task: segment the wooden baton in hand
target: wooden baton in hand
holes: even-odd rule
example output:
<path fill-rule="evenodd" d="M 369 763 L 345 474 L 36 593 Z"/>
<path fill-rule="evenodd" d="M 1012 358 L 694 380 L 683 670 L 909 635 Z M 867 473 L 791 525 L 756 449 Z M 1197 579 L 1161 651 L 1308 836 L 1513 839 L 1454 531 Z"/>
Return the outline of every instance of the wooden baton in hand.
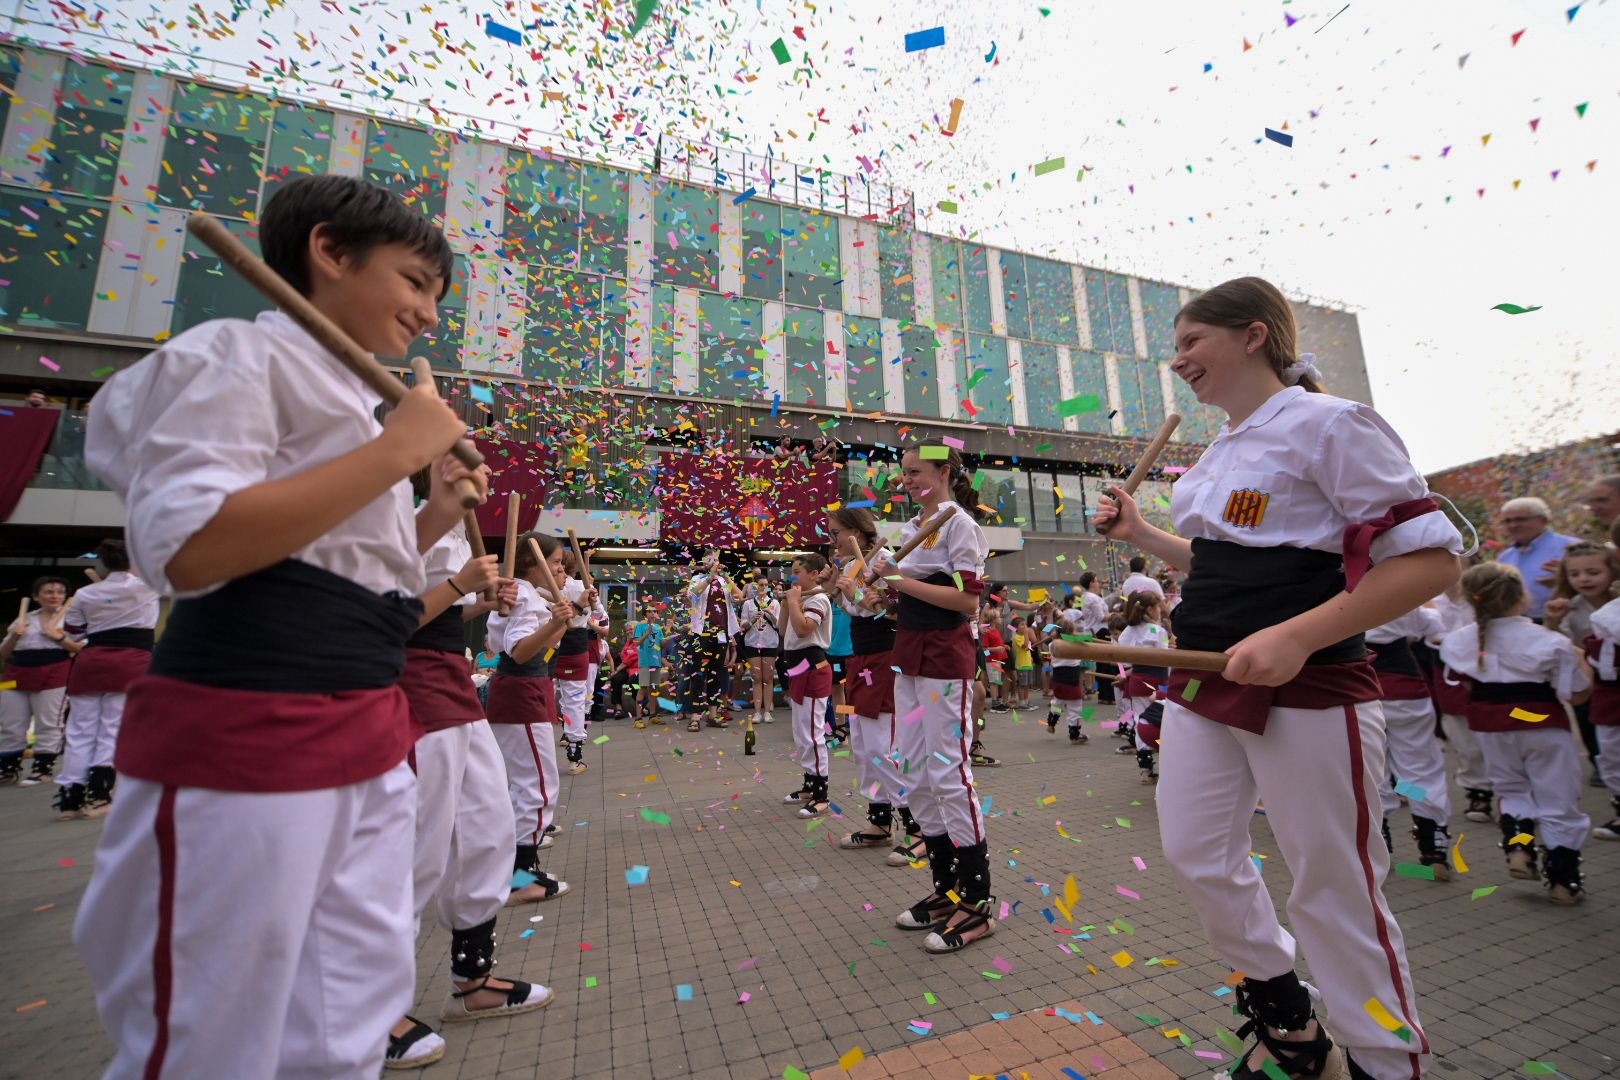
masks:
<path fill-rule="evenodd" d="M 474 558 L 483 558 L 487 553 L 482 536 L 476 513 L 472 510 L 467 510 L 464 514 L 463 524 L 471 553 Z M 494 602 L 498 597 L 498 587 L 492 587 L 484 591 L 483 596 L 485 601 Z"/>
<path fill-rule="evenodd" d="M 503 556 L 501 576 L 508 578 L 515 578 L 515 565 L 518 531 L 518 518 L 521 508 L 521 495 L 516 491 L 509 493 L 507 509 L 506 534 Z M 510 605 L 502 601 L 499 611 L 503 616 L 510 614 Z"/>
<path fill-rule="evenodd" d="M 561 602 L 564 598 L 563 594 L 547 561 L 535 538 L 531 537 L 527 540 L 531 553 L 536 560 L 547 588 L 551 595 L 550 600 L 554 603 Z"/>
<path fill-rule="evenodd" d="M 456 480 L 454 487 L 461 505 L 470 511 L 481 503 L 476 484 L 469 477 Z M 424 358 L 418 357 L 411 360 L 410 365 L 416 384 L 428 387 L 438 396 L 437 385 L 434 378 L 430 362 Z M 457 445 L 464 443 L 471 445 L 468 440 L 462 439 Z M 480 453 L 479 462 L 483 460 Z"/>
<path fill-rule="evenodd" d="M 1214 672 L 1223 672 L 1230 658 L 1224 653 L 1190 650 L 1125 646 L 1101 642 L 1074 642 L 1060 639 L 1051 643 L 1051 655 L 1056 658 L 1187 669 Z"/>
<path fill-rule="evenodd" d="M 897 568 L 900 562 L 917 547 L 934 535 L 957 510 L 957 506 L 953 501 L 942 505 L 936 515 L 921 526 L 911 539 L 905 543 L 889 562 Z M 865 583 L 871 583 L 878 577 L 868 569 L 865 578 Z"/>
<path fill-rule="evenodd" d="M 1181 421 L 1180 414 L 1171 413 L 1166 418 L 1158 433 L 1145 449 L 1126 481 L 1119 486 L 1126 494 L 1133 495 L 1154 466 L 1158 457 L 1169 441 Z M 1100 526 L 1095 529 L 1101 535 L 1106 536 L 1114 522 L 1110 522 L 1106 527 Z"/>
<path fill-rule="evenodd" d="M 567 534 L 574 556 L 579 566 L 581 582 L 587 590 L 593 590 L 595 587 L 589 571 L 587 562 L 578 538 L 574 529 L 569 527 Z"/>
<path fill-rule="evenodd" d="M 254 255 L 214 217 L 201 211 L 190 214 L 186 229 L 282 311 L 308 332 L 369 388 L 390 405 L 396 404 L 408 392 L 405 386 L 324 314 L 258 257 Z M 483 464 L 483 457 L 470 440 L 462 437 L 450 450 L 468 469 Z M 456 484 L 463 508 L 469 509 L 479 504 L 475 486 L 468 482 Z"/>

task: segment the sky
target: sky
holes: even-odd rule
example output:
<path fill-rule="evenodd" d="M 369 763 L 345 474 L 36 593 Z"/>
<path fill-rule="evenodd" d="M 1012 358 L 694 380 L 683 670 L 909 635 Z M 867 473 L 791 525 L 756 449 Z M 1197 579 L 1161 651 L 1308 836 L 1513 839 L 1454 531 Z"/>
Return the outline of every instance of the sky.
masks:
<path fill-rule="evenodd" d="M 1610 260 L 1620 248 L 1620 0 L 1571 2 L 1107 2 L 706 0 L 685 5 L 658 0 L 633 38 L 637 0 L 474 5 L 303 0 L 158 0 L 101 7 L 6 0 L 17 33 L 41 44 L 121 55 L 182 73 L 251 77 L 258 88 L 330 98 L 331 85 L 568 135 L 586 154 L 645 161 L 659 133 L 764 153 L 896 185 L 915 193 L 920 228 L 1196 288 L 1250 273 L 1271 279 L 1290 295 L 1356 311 L 1376 406 L 1402 435 L 1422 471 L 1620 430 L 1620 305 L 1612 298 Z M 944 45 L 908 53 L 905 34 L 942 26 Z M 954 136 L 941 133 L 955 97 L 964 103 Z M 486 19 L 521 36 L 517 45 L 487 32 Z M 1267 127 L 1293 137 L 1292 147 L 1263 137 Z M 1519 315 L 1492 309 L 1502 303 L 1539 308 Z M 772 55 L 781 38 L 790 62 Z"/>

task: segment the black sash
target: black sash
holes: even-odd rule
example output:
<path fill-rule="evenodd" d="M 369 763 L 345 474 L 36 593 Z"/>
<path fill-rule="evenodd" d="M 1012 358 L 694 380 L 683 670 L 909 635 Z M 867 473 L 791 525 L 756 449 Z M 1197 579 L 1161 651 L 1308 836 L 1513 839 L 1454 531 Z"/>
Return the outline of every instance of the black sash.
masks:
<path fill-rule="evenodd" d="M 458 654 L 464 653 L 466 646 L 462 615 L 463 607 L 458 604 L 453 604 L 424 625 L 420 626 L 406 643 L 408 647 L 429 649 Z"/>
<path fill-rule="evenodd" d="M 499 655 L 496 673 L 500 675 L 523 678 L 532 678 L 549 677 L 551 673 L 550 665 L 541 654 L 536 654 L 530 661 L 520 664 L 507 653 L 502 651 Z"/>
<path fill-rule="evenodd" d="M 852 616 L 850 622 L 850 633 L 852 653 L 856 655 L 870 655 L 889 651 L 893 646 L 897 629 L 894 621 L 886 617 L 860 617 Z"/>
<path fill-rule="evenodd" d="M 342 576 L 291 558 L 233 581 L 206 595 L 175 601 L 162 640 L 154 651 L 151 674 L 208 686 L 251 691 L 314 694 L 385 688 L 395 684 L 404 668 L 404 647 L 424 609 L 416 597 L 397 592 L 380 595 Z"/>
<path fill-rule="evenodd" d="M 572 656 L 586 653 L 590 642 L 591 630 L 587 627 L 571 627 L 564 633 L 555 650 L 557 656 Z"/>
<path fill-rule="evenodd" d="M 1545 682 L 1493 682 L 1471 681 L 1470 697 L 1472 701 L 1488 704 L 1531 702 L 1557 703 L 1559 699 L 1555 689 Z"/>
<path fill-rule="evenodd" d="M 812 669 L 827 660 L 827 653 L 819 646 L 812 646 L 804 648 L 785 650 L 782 657 L 783 670 L 790 671 L 798 666 L 801 661 L 806 661 Z"/>
<path fill-rule="evenodd" d="M 51 648 L 42 649 L 17 649 L 11 655 L 8 662 L 20 668 L 44 667 L 69 661 L 72 657 L 65 649 Z"/>
<path fill-rule="evenodd" d="M 897 614 L 899 627 L 914 630 L 932 630 L 953 629 L 967 623 L 968 615 L 963 612 L 952 611 L 903 593 L 899 597 Z M 920 580 L 924 583 L 955 587 L 956 582 L 951 575 L 942 571 L 937 571 Z"/>
<path fill-rule="evenodd" d="M 1192 569 L 1182 588 L 1182 600 L 1174 612 L 1178 648 L 1222 652 L 1253 633 L 1278 624 L 1318 606 L 1344 591 L 1345 579 L 1342 555 L 1295 547 L 1249 547 L 1225 541 L 1195 538 L 1192 543 Z M 1364 636 L 1359 633 L 1315 652 L 1305 662 L 1310 665 L 1348 663 L 1365 660 Z"/>
<path fill-rule="evenodd" d="M 1416 655 L 1405 637 L 1388 642 L 1369 643 L 1369 648 L 1373 651 L 1372 665 L 1375 671 L 1382 673 L 1407 675 L 1418 678 L 1423 678 L 1423 672 Z"/>
<path fill-rule="evenodd" d="M 1169 678 L 1169 668 L 1158 666 L 1132 665 L 1132 674 L 1145 680 L 1160 682 L 1166 682 Z"/>
<path fill-rule="evenodd" d="M 86 640 L 88 646 L 129 648 L 138 648 L 149 652 L 153 650 L 155 641 L 155 630 L 149 627 L 119 627 L 88 634 Z"/>

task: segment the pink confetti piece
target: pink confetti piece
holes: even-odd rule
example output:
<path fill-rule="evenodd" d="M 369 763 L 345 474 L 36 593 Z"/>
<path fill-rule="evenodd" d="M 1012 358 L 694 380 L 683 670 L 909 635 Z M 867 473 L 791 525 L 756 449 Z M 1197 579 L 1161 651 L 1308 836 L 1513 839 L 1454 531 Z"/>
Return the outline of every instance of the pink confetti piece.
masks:
<path fill-rule="evenodd" d="M 752 996 L 747 992 L 742 992 L 739 997 L 738 1004 L 742 1004 L 748 1002 Z"/>
<path fill-rule="evenodd" d="M 1135 866 L 1139 871 L 1145 871 L 1146 865 L 1143 859 L 1139 856 L 1133 856 L 1132 859 Z"/>
<path fill-rule="evenodd" d="M 1004 958 L 998 955 L 992 959 L 992 965 L 1004 974 L 1010 974 L 1014 966 Z"/>
<path fill-rule="evenodd" d="M 1063 943 L 1059 943 L 1058 947 L 1067 954 L 1073 955 L 1073 950 L 1067 945 Z"/>
<path fill-rule="evenodd" d="M 1200 1058 L 1218 1060 L 1222 1059 L 1224 1055 L 1218 1052 L 1201 1050 L 1194 1050 L 1195 1056 Z"/>
<path fill-rule="evenodd" d="M 872 903 L 865 903 L 863 906 L 864 910 L 868 912 L 874 910 Z"/>
<path fill-rule="evenodd" d="M 808 670 L 810 666 L 807 660 L 801 660 L 801 662 L 787 672 L 788 677 L 796 676 Z M 917 713 L 922 711 L 920 706 Z"/>
<path fill-rule="evenodd" d="M 965 448 L 965 443 L 961 440 L 947 436 L 943 436 L 941 440 L 946 446 L 960 450 Z"/>
<path fill-rule="evenodd" d="M 738 970 L 740 971 L 749 969 L 757 965 L 759 957 L 753 956 L 739 965 Z"/>
<path fill-rule="evenodd" d="M 39 363 L 44 366 L 53 371 L 60 371 L 60 365 L 53 361 L 47 357 L 42 355 L 39 359 Z"/>
<path fill-rule="evenodd" d="M 1120 894 L 1134 900 L 1140 900 L 1141 898 L 1139 894 L 1122 886 L 1116 885 L 1116 891 Z"/>
<path fill-rule="evenodd" d="M 910 725 L 915 723 L 921 718 L 924 713 L 924 706 L 920 705 L 904 717 L 904 723 Z"/>
<path fill-rule="evenodd" d="M 1009 904 L 1004 901 L 1001 902 L 999 919 L 1005 921 L 1009 916 Z"/>

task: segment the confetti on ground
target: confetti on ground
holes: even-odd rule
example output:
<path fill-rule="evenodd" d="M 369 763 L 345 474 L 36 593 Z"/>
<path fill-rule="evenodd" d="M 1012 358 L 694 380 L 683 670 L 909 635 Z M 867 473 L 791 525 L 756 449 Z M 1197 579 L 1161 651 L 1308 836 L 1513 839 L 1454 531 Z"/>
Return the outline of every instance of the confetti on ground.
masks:
<path fill-rule="evenodd" d="M 689 1001 L 693 999 L 693 987 L 689 984 L 677 984 L 676 988 L 675 986 L 677 1001 Z"/>
<path fill-rule="evenodd" d="M 848 1071 L 865 1059 L 865 1053 L 858 1045 L 839 1057 L 838 1064 L 843 1070 Z"/>
<path fill-rule="evenodd" d="M 1125 968 L 1134 963 L 1134 959 L 1127 950 L 1122 950 L 1110 957 L 1116 965 L 1121 968 Z"/>
<path fill-rule="evenodd" d="M 792 1066 L 789 1066 L 784 1069 L 783 1076 L 783 1080 L 809 1080 L 808 1074 L 799 1069 Z"/>
<path fill-rule="evenodd" d="M 649 866 L 638 865 L 628 868 L 625 872 L 626 883 L 631 886 L 638 886 L 646 883 L 650 872 Z"/>
<path fill-rule="evenodd" d="M 1471 894 L 1471 900 L 1477 900 L 1493 893 L 1497 890 L 1498 886 L 1488 886 L 1474 889 Z"/>
<path fill-rule="evenodd" d="M 44 1007 L 48 1003 L 47 999 L 39 999 L 39 1000 L 23 1005 L 16 1007 L 15 1013 L 26 1013 Z"/>
<path fill-rule="evenodd" d="M 658 825 L 667 826 L 671 823 L 671 815 L 655 811 L 648 808 L 642 808 L 639 815 L 645 820 Z"/>
<path fill-rule="evenodd" d="M 1535 1060 L 1527 1060 L 1521 1068 L 1526 1075 L 1535 1076 L 1547 1076 L 1558 1075 L 1558 1071 L 1555 1065 L 1551 1062 Z"/>

